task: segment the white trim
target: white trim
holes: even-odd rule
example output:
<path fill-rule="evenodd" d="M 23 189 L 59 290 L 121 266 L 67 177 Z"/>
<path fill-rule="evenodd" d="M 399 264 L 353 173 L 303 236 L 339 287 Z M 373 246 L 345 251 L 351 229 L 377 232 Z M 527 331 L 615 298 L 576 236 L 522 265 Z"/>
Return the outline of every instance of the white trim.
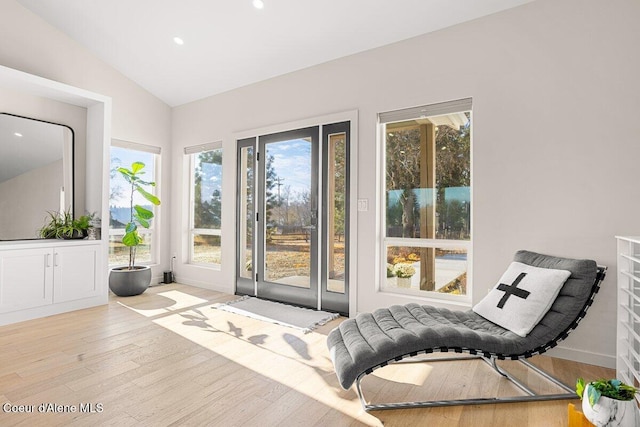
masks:
<path fill-rule="evenodd" d="M 0 83 L 8 82 L 6 86 L 14 90 L 71 104 L 84 107 L 91 107 L 101 104 L 108 108 L 100 113 L 103 113 L 105 118 L 110 118 L 111 98 L 97 93 L 55 81 L 0 65 Z M 103 134 L 106 138 L 107 133 Z"/>
<path fill-rule="evenodd" d="M 215 149 L 222 149 L 222 141 L 218 141 L 216 142 L 212 142 L 193 146 L 189 146 L 184 148 L 184 154 L 189 155 L 207 151 L 211 151 Z"/>
<path fill-rule="evenodd" d="M 197 266 L 221 270 L 222 259 L 220 263 L 204 263 L 194 261 L 194 241 L 195 235 L 207 235 L 222 236 L 221 228 L 215 229 L 194 228 L 194 216 L 195 196 L 194 192 L 195 184 L 195 155 L 204 152 L 218 150 L 222 151 L 221 166 L 221 170 L 224 171 L 222 166 L 224 158 L 224 151 L 222 141 L 209 143 L 201 144 L 184 148 L 184 154 L 188 160 L 189 179 L 188 198 L 189 202 L 188 207 L 187 244 L 187 264 Z M 223 251 L 222 239 L 221 238 L 220 247 Z M 224 182 L 223 174 L 221 174 L 221 181 Z M 223 200 L 222 195 L 222 184 L 221 187 L 221 200 Z"/>
<path fill-rule="evenodd" d="M 149 153 L 157 155 L 161 155 L 161 146 L 156 146 L 148 145 L 134 142 L 121 140 L 117 139 L 111 139 L 111 146 L 137 151 Z"/>
<path fill-rule="evenodd" d="M 350 180 L 349 197 L 350 195 L 349 218 L 349 301 L 349 317 L 355 317 L 357 312 L 357 292 L 358 254 L 357 250 L 358 236 L 358 217 L 357 202 L 359 197 L 358 190 L 358 162 L 359 152 L 358 147 L 359 143 L 358 130 L 358 111 L 354 110 L 349 112 L 344 113 L 343 121 L 349 120 L 350 124 L 350 162 L 349 166 Z"/>
<path fill-rule="evenodd" d="M 238 140 L 284 132 L 309 127 L 327 125 L 340 122 L 348 121 L 357 122 L 358 112 L 357 110 L 344 111 L 346 112 L 335 113 L 288 122 L 235 132 L 232 135 L 234 143 Z"/>
<path fill-rule="evenodd" d="M 111 147 L 115 147 L 133 151 L 144 152 L 153 156 L 153 169 L 154 174 L 151 180 L 157 184 L 151 188 L 151 193 L 156 196 L 161 195 L 162 178 L 161 173 L 162 168 L 161 165 L 162 157 L 160 153 L 160 147 L 156 147 L 135 143 L 120 140 L 112 139 L 112 143 L 109 149 L 109 158 L 108 156 L 109 168 L 106 170 L 111 170 L 111 155 L 110 151 Z M 138 227 L 138 233 L 142 235 L 151 235 L 150 257 L 151 261 L 139 262 L 142 265 L 160 265 L 160 250 L 162 237 L 160 232 L 162 221 L 161 209 L 157 206 L 152 206 L 154 216 L 150 228 Z M 108 236 L 119 235 L 124 236 L 124 228 L 113 228 L 109 223 L 108 228 Z M 110 263 L 110 251 L 107 249 L 107 263 L 110 268 L 119 265 Z M 111 182 L 108 179 L 109 185 L 109 195 L 111 190 L 110 186 Z M 157 148 L 157 153 L 150 149 Z M 109 205 L 111 200 L 106 200 Z M 109 215 L 110 213 L 110 204 L 109 206 Z M 109 240 L 106 244 L 109 245 Z"/>
<path fill-rule="evenodd" d="M 574 349 L 562 346 L 559 345 L 546 353 L 546 355 L 563 359 L 614 369 L 616 368 L 616 356 L 607 354 L 595 353 L 590 351 Z"/>
<path fill-rule="evenodd" d="M 472 98 L 465 98 L 462 99 L 414 107 L 385 112 L 379 113 L 378 118 L 380 124 L 383 124 L 420 118 L 431 117 L 461 112 L 472 111 Z"/>
<path fill-rule="evenodd" d="M 222 234 L 221 229 L 208 229 L 198 228 L 194 228 L 190 230 L 193 234 L 204 235 L 208 235 L 221 236 Z"/>
<path fill-rule="evenodd" d="M 235 145 L 238 140 L 256 137 L 256 145 L 258 145 L 257 137 L 309 127 L 327 125 L 350 121 L 350 186 L 349 190 L 350 198 L 349 209 L 350 213 L 349 220 L 350 237 L 349 252 L 350 256 L 349 263 L 349 316 L 354 318 L 357 313 L 357 275 L 358 271 L 357 254 L 358 228 L 358 213 L 357 209 L 358 189 L 358 110 L 343 111 L 304 119 L 235 132 L 231 136 Z M 236 226 L 237 214 L 234 207 L 234 231 Z M 235 263 L 233 267 L 234 274 L 233 278 L 234 282 L 233 288 L 235 289 L 235 273 L 236 269 Z M 235 246 L 238 242 L 233 242 L 235 255 Z M 239 262 L 234 256 L 234 263 Z M 257 244 L 255 237 L 253 244 Z M 320 256 L 320 250 L 317 255 Z M 256 154 L 258 149 L 256 146 Z"/>
<path fill-rule="evenodd" d="M 383 240 L 385 241 L 385 246 L 404 246 L 428 248 L 457 249 L 466 249 L 471 248 L 471 240 L 458 240 L 436 239 L 410 238 L 387 237 Z"/>
<path fill-rule="evenodd" d="M 473 221 L 473 129 L 472 98 L 465 98 L 457 100 L 379 113 L 377 122 L 376 143 L 377 154 L 376 174 L 378 193 L 378 202 L 376 206 L 376 264 L 376 288 L 377 292 L 425 298 L 433 302 L 441 302 L 468 307 L 472 305 L 472 297 Z M 466 111 L 470 112 L 470 120 L 472 124 L 470 132 L 470 220 L 471 240 L 458 240 L 386 237 L 386 154 L 385 131 L 387 123 Z M 467 254 L 466 274 L 467 278 L 467 287 L 465 295 L 453 295 L 435 292 L 386 286 L 386 262 L 387 250 L 388 246 L 395 246 L 452 249 L 465 249 Z"/>

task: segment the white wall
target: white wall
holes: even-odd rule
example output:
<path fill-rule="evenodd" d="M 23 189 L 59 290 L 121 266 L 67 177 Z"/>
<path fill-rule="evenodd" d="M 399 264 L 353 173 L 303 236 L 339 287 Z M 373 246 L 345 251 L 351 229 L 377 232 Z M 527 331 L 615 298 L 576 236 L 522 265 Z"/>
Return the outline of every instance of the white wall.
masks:
<path fill-rule="evenodd" d="M 45 221 L 49 218 L 47 212 L 59 211 L 61 203 L 59 189 L 64 186 L 63 181 L 63 160 L 61 159 L 27 172 L 0 183 L 0 239 L 4 240 L 34 238 L 38 237 L 38 230 L 45 225 Z M 42 185 L 44 183 L 53 185 Z"/>
<path fill-rule="evenodd" d="M 639 3 L 635 0 L 539 0 L 520 7 L 451 28 L 286 75 L 173 109 L 173 200 L 183 199 L 181 150 L 185 146 L 218 140 L 224 140 L 224 189 L 223 244 L 227 252 L 222 271 L 199 271 L 179 263 L 177 278 L 232 293 L 234 278 L 234 133 L 315 116 L 355 109 L 359 110 L 358 197 L 369 199 L 371 208 L 378 204 L 377 173 L 376 113 L 389 110 L 473 96 L 473 299 L 476 303 L 498 279 L 517 249 L 528 249 L 562 256 L 594 259 L 612 269 L 588 317 L 555 354 L 597 364 L 615 366 L 615 234 L 639 234 L 636 164 L 640 158 L 640 121 L 635 117 L 640 111 L 640 60 Z M 371 266 L 376 257 L 376 208 L 358 214 L 357 311 L 369 311 L 388 304 L 409 302 L 410 298 L 377 292 L 377 273 Z M 182 230 L 172 229 L 172 247 L 179 248 Z M 183 218 L 175 205 L 172 213 L 176 226 Z"/>
<path fill-rule="evenodd" d="M 112 125 L 111 134 L 113 138 L 150 145 L 160 146 L 166 157 L 162 163 L 162 179 L 168 183 L 171 179 L 170 138 L 171 110 L 167 105 L 97 58 L 80 45 L 13 0 L 0 0 L 0 64 L 12 68 L 85 89 L 108 96 L 112 98 Z M 168 239 L 170 219 L 169 210 L 171 199 L 168 185 L 162 185 L 160 197 L 163 203 L 159 217 L 161 236 L 158 244 L 161 248 L 160 265 L 154 267 L 154 276 L 160 277 L 162 271 L 168 269 L 170 248 Z M 84 158 L 84 152 L 77 154 L 77 158 Z M 22 115 L 31 116 L 26 111 Z"/>

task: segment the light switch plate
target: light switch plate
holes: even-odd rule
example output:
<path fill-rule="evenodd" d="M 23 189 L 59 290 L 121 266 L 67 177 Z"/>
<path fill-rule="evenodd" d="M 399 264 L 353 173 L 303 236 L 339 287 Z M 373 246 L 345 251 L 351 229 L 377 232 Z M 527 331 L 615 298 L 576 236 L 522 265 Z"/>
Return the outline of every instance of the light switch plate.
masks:
<path fill-rule="evenodd" d="M 368 199 L 358 199 L 358 211 L 363 212 L 369 211 L 368 210 Z"/>

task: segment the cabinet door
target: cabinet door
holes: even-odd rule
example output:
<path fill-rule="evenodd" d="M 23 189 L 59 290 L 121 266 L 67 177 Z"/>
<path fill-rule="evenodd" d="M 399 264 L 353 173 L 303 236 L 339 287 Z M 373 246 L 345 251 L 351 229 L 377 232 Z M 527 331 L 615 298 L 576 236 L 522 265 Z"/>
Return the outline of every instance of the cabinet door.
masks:
<path fill-rule="evenodd" d="M 53 302 L 57 303 L 91 297 L 98 295 L 100 290 L 97 287 L 97 272 L 98 252 L 99 246 L 95 245 L 84 245 L 80 246 L 60 247 L 54 249 L 54 291 Z"/>
<path fill-rule="evenodd" d="M 19 249 L 0 252 L 0 312 L 8 312 L 47 305 L 52 303 L 53 268 L 53 251 L 49 249 Z"/>

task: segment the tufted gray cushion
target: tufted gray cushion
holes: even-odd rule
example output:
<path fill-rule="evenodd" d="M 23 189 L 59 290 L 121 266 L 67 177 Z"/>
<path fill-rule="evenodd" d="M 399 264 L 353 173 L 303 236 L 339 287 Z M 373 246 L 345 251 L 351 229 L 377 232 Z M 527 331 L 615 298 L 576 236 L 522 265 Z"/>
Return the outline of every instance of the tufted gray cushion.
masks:
<path fill-rule="evenodd" d="M 456 311 L 430 306 L 423 306 L 413 303 L 402 306 L 397 305 L 377 310 L 372 313 L 364 313 L 343 322 L 328 335 L 327 342 L 340 385 L 347 390 L 360 374 L 383 363 L 408 354 L 430 349 L 455 348 L 498 354 L 507 357 L 522 356 L 557 339 L 577 318 L 590 296 L 597 272 L 596 261 L 567 259 L 524 251 L 517 251 L 514 261 L 538 267 L 569 270 L 571 274 L 548 312 L 534 328 L 527 337 L 521 337 L 483 318 L 472 311 Z"/>

